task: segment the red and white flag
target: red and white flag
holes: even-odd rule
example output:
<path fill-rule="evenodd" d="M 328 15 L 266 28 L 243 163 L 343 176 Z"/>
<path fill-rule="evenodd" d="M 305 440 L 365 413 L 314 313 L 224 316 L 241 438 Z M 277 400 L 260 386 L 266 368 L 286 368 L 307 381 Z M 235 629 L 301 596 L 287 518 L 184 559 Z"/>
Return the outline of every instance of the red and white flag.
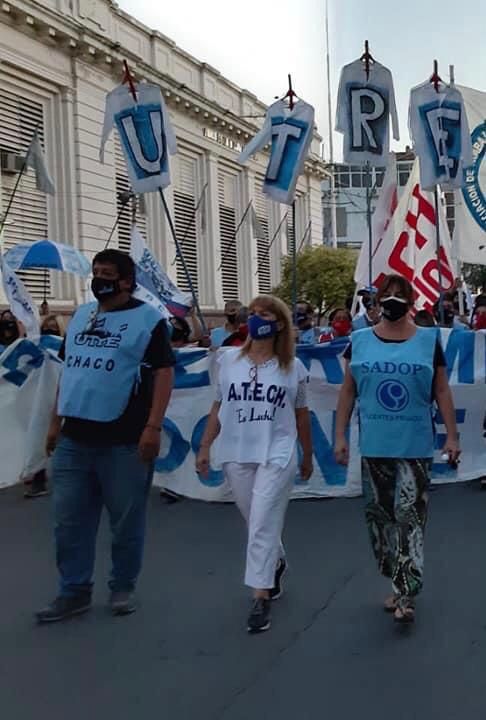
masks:
<path fill-rule="evenodd" d="M 388 163 L 378 201 L 372 217 L 372 251 L 373 259 L 379 249 L 385 232 L 398 205 L 397 186 L 397 174 L 396 157 L 395 153 L 389 153 L 389 163 Z M 354 277 L 358 289 L 369 286 L 369 246 L 367 238 L 362 245 Z M 374 261 L 371 266 L 374 267 Z"/>
<path fill-rule="evenodd" d="M 415 308 L 431 311 L 440 294 L 439 271 L 436 248 L 436 219 L 433 192 L 421 190 L 419 179 L 419 163 L 416 159 L 406 187 L 386 230 L 376 246 L 373 259 L 373 285 L 378 288 L 385 274 L 395 273 L 406 277 L 413 285 L 415 296 Z M 440 253 L 439 258 L 443 292 L 452 289 L 454 285 L 454 274 L 452 268 L 450 235 L 443 206 L 439 204 Z"/>

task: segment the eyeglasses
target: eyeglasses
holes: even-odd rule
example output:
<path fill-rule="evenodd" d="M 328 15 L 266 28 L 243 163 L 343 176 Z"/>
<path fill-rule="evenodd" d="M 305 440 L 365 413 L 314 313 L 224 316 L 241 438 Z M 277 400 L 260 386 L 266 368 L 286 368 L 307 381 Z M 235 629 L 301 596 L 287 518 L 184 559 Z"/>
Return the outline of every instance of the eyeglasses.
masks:
<path fill-rule="evenodd" d="M 258 381 L 258 370 L 256 365 L 252 366 L 251 366 L 249 370 L 250 384 L 253 384 L 254 389 L 255 388 Z"/>

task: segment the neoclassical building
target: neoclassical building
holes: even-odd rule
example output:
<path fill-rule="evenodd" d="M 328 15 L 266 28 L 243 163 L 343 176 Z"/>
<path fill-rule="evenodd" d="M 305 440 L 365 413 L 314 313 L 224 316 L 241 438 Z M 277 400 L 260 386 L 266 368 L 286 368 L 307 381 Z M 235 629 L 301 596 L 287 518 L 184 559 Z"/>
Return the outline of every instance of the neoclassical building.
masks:
<path fill-rule="evenodd" d="M 43 142 L 48 166 L 57 187 L 53 198 L 38 191 L 31 171 L 22 178 L 5 232 L 4 247 L 23 241 L 34 241 L 45 237 L 81 248 L 89 258 L 105 246 L 118 213 L 121 219 L 112 239 L 112 246 L 127 249 L 133 212 L 149 246 L 182 290 L 186 289 L 185 280 L 156 194 L 146 195 L 144 204 L 129 202 L 123 211 L 119 195 L 130 187 L 117 137 L 113 134 L 106 149 L 104 165 L 98 159 L 106 93 L 123 79 L 123 58 L 127 60 L 136 79 L 160 84 L 178 140 L 178 154 L 171 160 L 172 184 L 166 195 L 202 307 L 211 310 L 221 308 L 225 300 L 238 297 L 245 301 L 260 291 L 267 291 L 278 282 L 281 261 L 293 240 L 289 209 L 268 200 L 261 190 L 267 159 L 264 151 L 243 168 L 235 162 L 241 147 L 256 133 L 267 108 L 249 91 L 239 88 L 213 68 L 189 55 L 163 34 L 150 29 L 119 9 L 112 0 L 9 0 L 0 4 L 0 175 L 2 208 L 6 207 L 18 177 L 20 164 L 36 127 Z M 296 205 L 296 243 L 322 243 L 321 183 L 325 168 L 320 156 L 320 138 L 316 133 L 308 160 L 298 185 Z M 84 300 L 85 289 L 76 278 L 53 272 L 49 279 L 48 295 L 51 306 L 70 306 Z M 236 229 L 251 199 L 266 237 L 255 238 L 249 221 L 244 222 L 235 238 Z M 30 271 L 23 276 L 35 297 L 43 297 L 44 271 Z M 190 219 L 205 187 L 205 195 L 193 224 Z M 281 229 L 268 253 L 268 245 L 281 223 Z"/>

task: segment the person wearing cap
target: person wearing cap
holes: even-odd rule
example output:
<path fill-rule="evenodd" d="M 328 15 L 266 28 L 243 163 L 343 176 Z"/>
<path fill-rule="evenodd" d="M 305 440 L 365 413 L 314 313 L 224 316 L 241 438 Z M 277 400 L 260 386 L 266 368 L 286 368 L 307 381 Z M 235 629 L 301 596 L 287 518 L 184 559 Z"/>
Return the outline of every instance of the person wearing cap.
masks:
<path fill-rule="evenodd" d="M 376 291 L 374 287 L 369 286 L 362 289 L 358 292 L 358 294 L 365 309 L 365 313 L 356 316 L 353 320 L 353 331 L 354 331 L 370 327 L 377 323 L 379 319 L 379 311 L 377 307 L 375 299 Z"/>

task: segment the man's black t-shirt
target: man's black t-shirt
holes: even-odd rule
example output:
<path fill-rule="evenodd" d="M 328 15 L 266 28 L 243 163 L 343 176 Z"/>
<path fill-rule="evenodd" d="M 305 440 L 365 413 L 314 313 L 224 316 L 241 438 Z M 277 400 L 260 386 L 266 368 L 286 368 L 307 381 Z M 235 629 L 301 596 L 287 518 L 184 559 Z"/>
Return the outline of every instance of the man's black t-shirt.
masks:
<path fill-rule="evenodd" d="M 161 320 L 154 328 L 142 362 L 141 371 L 141 381 L 132 392 L 126 408 L 122 415 L 116 420 L 108 422 L 99 422 L 69 417 L 65 418 L 62 433 L 74 441 L 91 445 L 107 446 L 111 445 L 134 444 L 138 443 L 148 418 L 152 403 L 153 381 L 153 374 L 156 369 L 171 367 L 175 364 L 175 358 L 171 348 L 165 321 Z M 137 308 L 142 305 L 141 301 L 132 298 L 123 306 L 110 312 L 124 311 Z M 60 359 L 65 360 L 65 342 L 63 342 L 59 354 Z"/>

